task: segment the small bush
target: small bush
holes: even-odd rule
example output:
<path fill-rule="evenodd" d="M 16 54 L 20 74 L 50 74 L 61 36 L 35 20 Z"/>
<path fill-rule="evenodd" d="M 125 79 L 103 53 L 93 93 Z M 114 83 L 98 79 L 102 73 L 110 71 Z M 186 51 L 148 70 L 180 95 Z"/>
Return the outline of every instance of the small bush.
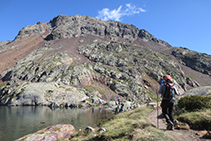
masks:
<path fill-rule="evenodd" d="M 209 96 L 200 96 L 194 95 L 196 96 L 188 96 L 184 97 L 179 100 L 178 105 L 179 108 L 185 110 L 183 111 L 191 112 L 203 109 L 210 108 L 211 108 L 211 97 Z"/>
<path fill-rule="evenodd" d="M 203 129 L 210 130 L 211 126 L 211 110 L 210 112 L 211 104 L 211 96 L 209 95 L 207 96 L 187 96 L 180 99 L 178 103 L 179 111 L 179 119 L 183 122 L 185 122 L 189 124 L 192 129 Z"/>

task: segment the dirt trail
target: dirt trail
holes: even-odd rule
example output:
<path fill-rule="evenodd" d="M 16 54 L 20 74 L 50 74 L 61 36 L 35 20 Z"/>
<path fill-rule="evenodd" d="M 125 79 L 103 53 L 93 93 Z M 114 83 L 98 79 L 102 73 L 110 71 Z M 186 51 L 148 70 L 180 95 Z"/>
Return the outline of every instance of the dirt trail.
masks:
<path fill-rule="evenodd" d="M 190 141 L 208 141 L 208 139 L 202 139 L 198 136 L 196 134 L 197 131 L 193 130 L 188 130 L 190 131 L 185 130 L 181 130 L 175 129 L 174 131 L 170 130 L 166 130 L 166 124 L 164 120 L 162 119 L 164 118 L 158 118 L 158 121 L 159 125 L 159 129 L 162 130 L 168 134 L 176 141 L 185 141 L 183 140 Z M 153 110 L 150 114 L 149 112 L 148 119 L 151 123 L 157 127 L 157 109 Z M 161 109 L 158 110 L 159 115 L 158 117 L 161 115 Z"/>

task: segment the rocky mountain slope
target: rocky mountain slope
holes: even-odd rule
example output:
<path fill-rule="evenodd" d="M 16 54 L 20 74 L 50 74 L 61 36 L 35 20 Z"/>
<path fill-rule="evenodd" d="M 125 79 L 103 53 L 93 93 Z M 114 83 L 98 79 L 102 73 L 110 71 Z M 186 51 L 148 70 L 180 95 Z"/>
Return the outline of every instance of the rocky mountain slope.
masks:
<path fill-rule="evenodd" d="M 90 105 L 89 99 L 100 99 L 103 101 L 117 100 L 117 97 L 121 97 L 122 99 L 142 104 L 151 101 L 156 97 L 155 93 L 159 87 L 159 83 L 164 75 L 169 74 L 172 76 L 178 89 L 182 93 L 188 89 L 195 87 L 211 85 L 211 56 L 188 50 L 184 48 L 176 48 L 164 41 L 158 39 L 143 29 L 140 30 L 134 26 L 113 21 L 103 21 L 87 16 L 76 15 L 76 16 L 59 15 L 47 23 L 38 23 L 32 26 L 24 27 L 13 41 L 0 42 L 0 54 L 1 58 L 0 69 L 1 76 L 0 93 L 0 103 L 3 105 L 50 105 L 54 104 L 61 105 L 78 105 L 83 101 L 85 105 Z"/>

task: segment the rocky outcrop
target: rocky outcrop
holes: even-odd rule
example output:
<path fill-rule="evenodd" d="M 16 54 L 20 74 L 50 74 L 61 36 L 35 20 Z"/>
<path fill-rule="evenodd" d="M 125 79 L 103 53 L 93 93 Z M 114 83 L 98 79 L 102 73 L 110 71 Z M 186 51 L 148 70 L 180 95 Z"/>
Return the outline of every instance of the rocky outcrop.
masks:
<path fill-rule="evenodd" d="M 71 66 L 72 62 L 73 63 L 74 59 L 70 57 L 67 53 L 58 53 L 44 58 L 42 57 L 44 53 L 50 50 L 50 48 L 45 48 L 45 47 L 35 51 L 31 54 L 30 54 L 25 58 L 18 62 L 16 66 L 5 75 L 2 79 L 4 81 L 12 80 L 16 79 L 24 81 L 37 82 L 49 82 L 56 81 L 67 85 L 71 84 L 77 86 L 82 84 L 86 85 L 85 82 L 88 85 L 90 77 L 89 76 L 91 72 L 83 65 L 81 66 Z"/>
<path fill-rule="evenodd" d="M 24 82 L 8 82 L 5 86 L 1 88 L 0 93 L 0 103 L 1 105 L 14 106 L 39 106 L 37 105 L 44 106 L 50 106 L 51 108 L 58 107 L 62 106 L 62 107 L 66 106 L 71 107 L 77 107 L 80 103 L 81 102 L 87 99 L 89 99 L 85 90 L 78 89 L 74 87 L 66 85 L 59 84 L 55 82 L 48 83 L 42 82 L 38 83 Z"/>
<path fill-rule="evenodd" d="M 180 70 L 180 66 L 174 61 L 170 58 L 162 54 L 153 51 L 144 47 L 132 44 L 125 43 L 111 42 L 102 42 L 104 43 L 99 43 L 85 46 L 81 46 L 78 48 L 79 52 L 83 54 L 92 61 L 97 62 L 94 68 L 98 73 L 105 74 L 115 79 L 126 80 L 130 80 L 134 82 L 141 83 L 136 81 L 142 79 L 140 76 L 144 75 L 145 73 L 150 76 L 157 81 L 160 81 L 164 75 L 167 73 L 174 77 L 179 88 L 185 87 L 186 83 L 186 79 Z M 105 69 L 105 65 L 111 66 L 113 67 L 117 67 L 119 71 L 110 71 L 109 69 Z M 114 89 L 122 82 L 117 82 L 111 85 Z M 129 87 L 128 83 L 124 83 Z"/>
<path fill-rule="evenodd" d="M 109 101 L 107 104 L 107 109 L 105 110 L 109 110 L 112 111 L 116 113 L 129 111 L 134 109 L 140 107 L 140 105 L 138 103 L 126 101 L 121 102 L 117 101 Z"/>
<path fill-rule="evenodd" d="M 151 34 L 144 29 L 141 29 L 138 34 L 139 37 L 145 41 L 152 41 L 161 45 L 163 45 L 167 47 L 171 47 L 171 45 L 164 41 L 156 38 Z"/>
<path fill-rule="evenodd" d="M 70 124 L 59 124 L 57 125 L 51 126 L 38 131 L 35 133 L 27 135 L 16 140 L 17 141 L 27 141 L 31 140 L 30 141 L 34 140 L 41 141 L 41 140 L 44 141 L 55 141 L 60 140 L 69 139 L 74 132 L 75 132 L 75 127 Z"/>
<path fill-rule="evenodd" d="M 140 107 L 140 105 L 136 103 L 126 101 L 124 102 L 123 102 L 117 106 L 117 108 L 115 110 L 116 113 L 128 111 L 132 110 L 132 109 Z"/>
<path fill-rule="evenodd" d="M 0 44 L 0 52 L 2 52 L 6 50 L 7 48 L 7 44 L 8 44 L 12 41 L 1 41 Z"/>
<path fill-rule="evenodd" d="M 12 41 L 6 40 L 8 41 L 2 41 L 0 42 L 0 46 L 6 45 L 7 44 L 11 42 Z"/>
<path fill-rule="evenodd" d="M 27 26 L 20 30 L 18 34 L 15 39 L 16 41 L 16 39 L 20 39 L 26 37 L 38 34 L 41 34 L 45 32 L 45 28 L 43 24 L 40 22 L 38 22 L 38 23 L 32 26 Z"/>
<path fill-rule="evenodd" d="M 211 76 L 211 56 L 207 54 L 200 53 L 186 49 L 187 48 L 177 48 L 172 51 L 172 55 L 174 55 L 182 64 L 187 66 L 195 70 L 208 75 Z"/>
<path fill-rule="evenodd" d="M 182 96 L 190 96 L 194 95 L 205 96 L 211 94 L 211 86 L 207 86 L 203 87 L 200 87 L 192 89 L 184 93 Z"/>

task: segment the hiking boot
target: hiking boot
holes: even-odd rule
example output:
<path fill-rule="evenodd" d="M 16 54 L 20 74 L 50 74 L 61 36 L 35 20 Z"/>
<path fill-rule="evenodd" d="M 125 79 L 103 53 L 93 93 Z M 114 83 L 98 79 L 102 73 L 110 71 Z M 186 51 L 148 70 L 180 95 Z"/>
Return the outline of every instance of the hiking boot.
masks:
<path fill-rule="evenodd" d="M 174 130 L 174 126 L 173 124 L 170 130 Z"/>
<path fill-rule="evenodd" d="M 174 124 L 170 123 L 168 123 L 167 128 L 167 130 L 174 130 Z"/>
<path fill-rule="evenodd" d="M 169 124 L 168 122 L 166 129 L 169 130 L 170 130 L 171 126 L 170 122 Z"/>

